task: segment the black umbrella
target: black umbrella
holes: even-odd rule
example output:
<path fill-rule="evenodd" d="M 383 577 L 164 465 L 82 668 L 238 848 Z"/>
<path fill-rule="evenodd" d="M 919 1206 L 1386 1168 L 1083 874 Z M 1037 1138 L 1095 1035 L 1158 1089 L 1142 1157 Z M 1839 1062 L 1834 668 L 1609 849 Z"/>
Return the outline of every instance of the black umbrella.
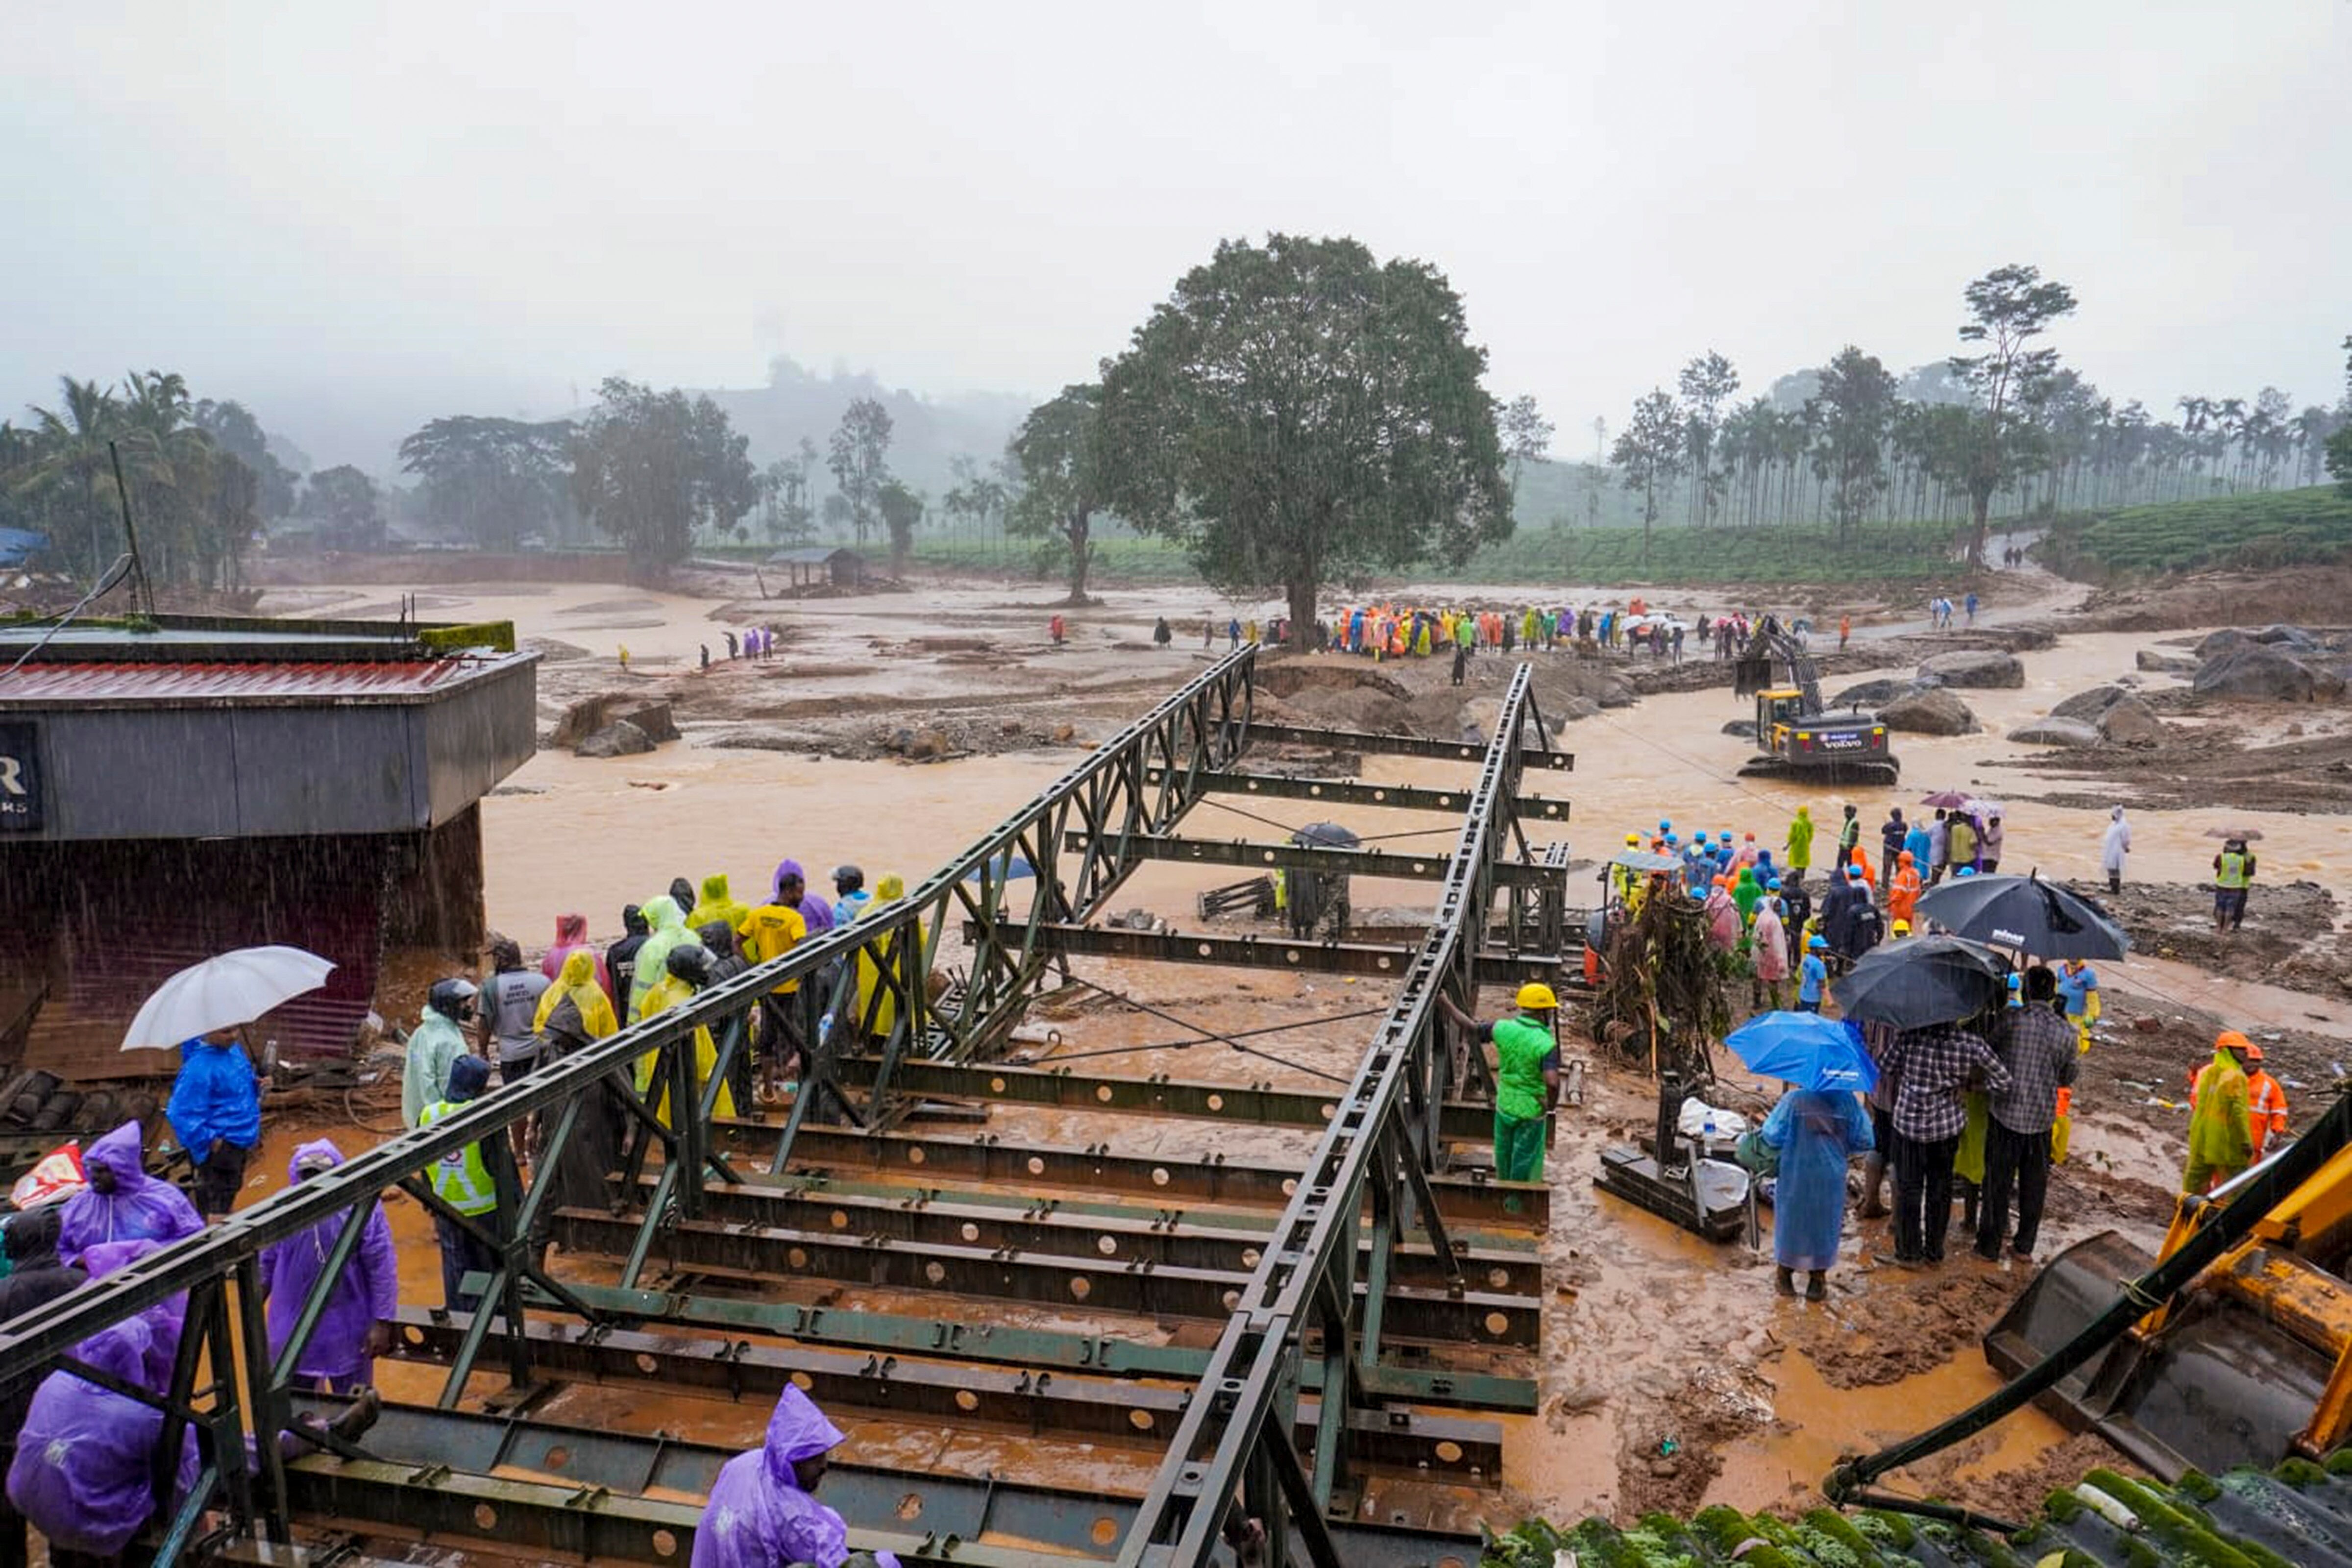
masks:
<path fill-rule="evenodd" d="M 1339 825 L 1326 822 L 1311 824 L 1297 830 L 1293 836 L 1293 843 L 1301 847 L 1360 847 L 1360 841 L 1358 835 Z"/>
<path fill-rule="evenodd" d="M 1885 942 L 1866 952 L 1831 990 L 1843 1017 L 1856 1023 L 1882 1023 L 1903 1030 L 1969 1018 L 2005 999 L 2008 962 L 1983 944 L 1956 937 L 1935 935 Z"/>
<path fill-rule="evenodd" d="M 1974 876 L 1948 880 L 1926 891 L 1917 901 L 1915 920 L 1929 920 L 1954 934 L 2047 958 L 2122 959 L 2130 945 L 2126 933 L 2097 901 L 2032 876 Z"/>

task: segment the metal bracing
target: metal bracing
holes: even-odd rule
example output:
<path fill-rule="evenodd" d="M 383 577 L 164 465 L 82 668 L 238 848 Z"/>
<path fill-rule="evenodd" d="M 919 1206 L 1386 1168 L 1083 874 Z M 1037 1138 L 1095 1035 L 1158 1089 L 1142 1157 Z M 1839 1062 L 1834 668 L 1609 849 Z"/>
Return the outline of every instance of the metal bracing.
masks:
<path fill-rule="evenodd" d="M 1415 947 L 1378 942 L 1250 935 L 1231 936 L 1192 931 L 1141 931 L 1049 921 L 1033 927 L 1033 934 L 1045 951 L 1063 955 L 1147 959 L 1188 964 L 1391 977 L 1404 973 L 1415 954 Z M 1573 952 L 1562 958 L 1560 949 L 1520 951 L 1479 950 L 1473 962 L 1481 984 L 1515 985 L 1538 981 L 1560 988 L 1587 989 L 1580 972 L 1581 939 Z"/>
<path fill-rule="evenodd" d="M 1291 1442 L 1301 1370 L 1312 1339 L 1319 1337 L 1327 1402 L 1353 1368 L 1377 1359 L 1383 1322 L 1364 1306 L 1383 1300 L 1385 1258 L 1372 1251 L 1368 1292 L 1357 1291 L 1358 1231 L 1368 1187 L 1377 1213 L 1385 1189 L 1392 1237 L 1421 1228 L 1440 1256 L 1451 1247 L 1426 1194 L 1411 1179 L 1442 1162 L 1436 1114 L 1449 1085 L 1451 1054 L 1441 1041 L 1435 999 L 1443 989 L 1467 1002 L 1474 986 L 1474 934 L 1484 931 L 1496 888 L 1493 867 L 1517 829 L 1510 806 L 1527 755 L 1523 731 L 1540 733 L 1525 665 L 1515 675 L 1489 744 L 1430 931 L 1356 1077 L 1344 1092 L 1306 1175 L 1218 1343 L 1168 1458 L 1120 1548 L 1120 1568 L 1185 1568 L 1210 1562 L 1228 1514 L 1238 1506 L 1265 1531 L 1268 1561 L 1286 1563 L 1300 1556 L 1316 1568 L 1340 1568 L 1352 1560 L 1338 1547 L 1326 1514 L 1343 1467 L 1338 1441 L 1318 1442 L 1309 1473 Z"/>
<path fill-rule="evenodd" d="M 1200 787 L 1208 795 L 1248 795 L 1332 805 L 1388 807 L 1457 816 L 1468 804 L 1468 788 L 1447 789 L 1229 770 L 1203 777 Z M 1520 819 L 1563 823 L 1570 818 L 1570 802 L 1521 795 L 1516 805 Z"/>

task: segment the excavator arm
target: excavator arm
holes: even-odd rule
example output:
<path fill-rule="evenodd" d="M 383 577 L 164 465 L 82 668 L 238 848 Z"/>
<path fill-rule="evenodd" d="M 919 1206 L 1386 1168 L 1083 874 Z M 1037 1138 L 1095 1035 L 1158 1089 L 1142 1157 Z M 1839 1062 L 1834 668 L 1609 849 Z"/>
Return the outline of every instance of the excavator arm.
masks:
<path fill-rule="evenodd" d="M 1823 710 L 1815 661 L 1798 640 L 1781 629 L 1776 618 L 1768 616 L 1750 637 L 1735 669 L 1735 690 L 1737 695 L 1747 696 L 1776 686 L 1776 664 L 1787 671 L 1787 682 L 1802 691 L 1804 713 L 1811 714 Z"/>

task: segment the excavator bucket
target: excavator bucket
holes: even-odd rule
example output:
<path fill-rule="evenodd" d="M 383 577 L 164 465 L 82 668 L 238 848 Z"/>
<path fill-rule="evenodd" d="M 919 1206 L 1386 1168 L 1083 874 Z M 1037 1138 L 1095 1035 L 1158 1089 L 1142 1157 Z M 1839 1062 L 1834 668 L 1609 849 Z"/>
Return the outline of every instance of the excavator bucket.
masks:
<path fill-rule="evenodd" d="M 1774 662 L 1769 651 L 1759 650 L 1741 655 L 1735 662 L 1735 695 L 1745 697 L 1772 688 L 1774 684 Z"/>
<path fill-rule="evenodd" d="M 2127 1333 L 2042 1396 L 2038 1404 L 2073 1430 L 2095 1430 L 2134 1460 L 2170 1482 L 2192 1468 L 2212 1475 L 2242 1464 L 2270 1468 L 2293 1455 L 2327 1387 L 2335 1358 L 2312 1342 L 2326 1336 L 2302 1303 L 2329 1293 L 2352 1303 L 2352 1289 L 2299 1261 L 2257 1256 L 2246 1269 L 2202 1280 L 2152 1333 Z M 1989 1332 L 1984 1342 L 1988 1361 L 2005 1376 L 2013 1376 L 2064 1345 L 2118 1299 L 2123 1283 L 2141 1276 L 2155 1260 L 2111 1230 L 2087 1239 L 2051 1260 Z"/>

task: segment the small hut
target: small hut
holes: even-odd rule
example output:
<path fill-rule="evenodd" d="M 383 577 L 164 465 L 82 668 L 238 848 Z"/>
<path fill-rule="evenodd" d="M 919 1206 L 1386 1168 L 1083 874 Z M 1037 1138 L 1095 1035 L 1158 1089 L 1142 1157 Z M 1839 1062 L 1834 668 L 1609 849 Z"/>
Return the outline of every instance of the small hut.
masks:
<path fill-rule="evenodd" d="M 861 553 L 845 547 L 812 546 L 777 551 L 765 559 L 764 566 L 769 569 L 782 569 L 787 574 L 791 594 L 796 595 L 819 585 L 853 590 L 864 587 L 866 565 Z"/>

